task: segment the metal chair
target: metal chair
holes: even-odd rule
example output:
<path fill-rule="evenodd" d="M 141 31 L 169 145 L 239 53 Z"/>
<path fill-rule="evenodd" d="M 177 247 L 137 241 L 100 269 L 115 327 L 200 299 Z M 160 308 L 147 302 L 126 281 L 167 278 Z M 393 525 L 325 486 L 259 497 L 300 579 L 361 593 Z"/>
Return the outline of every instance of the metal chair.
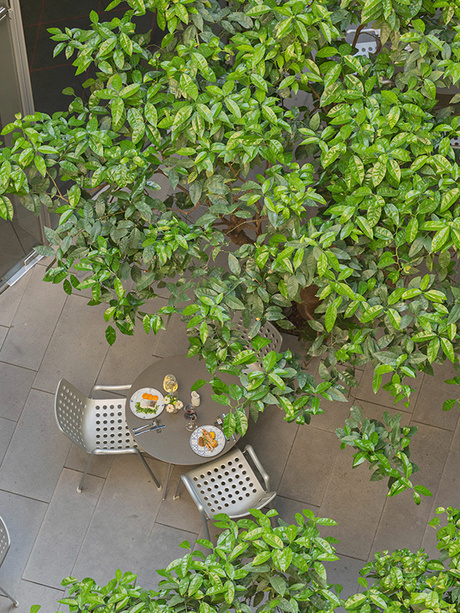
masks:
<path fill-rule="evenodd" d="M 0 567 L 4 560 L 4 559 L 8 552 L 11 543 L 9 533 L 3 519 L 0 516 Z M 19 602 L 8 593 L 4 588 L 0 586 L 0 591 L 13 602 L 14 606 L 17 607 L 19 606 Z"/>
<path fill-rule="evenodd" d="M 261 509 L 272 501 L 276 497 L 276 492 L 270 490 L 269 477 L 263 468 L 252 447 L 248 444 L 243 452 L 238 449 L 233 450 L 224 456 L 181 475 L 174 499 L 180 498 L 180 490 L 182 481 L 200 512 L 204 533 L 209 541 L 210 537 L 207 521 L 219 513 L 226 513 L 231 518 L 240 518 L 248 514 L 250 508 Z M 244 454 L 248 454 L 263 479 L 264 487 L 260 482 Z"/>
<path fill-rule="evenodd" d="M 259 360 L 256 362 L 247 366 L 248 371 L 262 368 L 262 359 L 271 351 L 279 352 L 280 351 L 283 339 L 281 334 L 273 325 L 266 321 L 261 327 L 258 334 L 263 337 L 270 339 L 270 343 L 258 351 Z M 241 314 L 238 314 L 232 321 L 232 328 L 238 332 L 240 338 L 244 340 L 249 341 L 248 329 L 244 326 Z"/>
<path fill-rule="evenodd" d="M 104 399 L 92 399 L 85 396 L 66 380 L 62 379 L 58 385 L 55 396 L 55 416 L 59 428 L 66 436 L 90 455 L 78 488 L 76 492 L 81 493 L 85 479 L 94 455 L 136 453 L 141 460 L 157 488 L 161 491 L 162 487 L 148 465 L 126 424 L 125 411 L 126 398 Z M 94 387 L 93 392 L 102 390 L 116 392 L 129 389 L 131 385 L 104 386 L 100 385 Z"/>

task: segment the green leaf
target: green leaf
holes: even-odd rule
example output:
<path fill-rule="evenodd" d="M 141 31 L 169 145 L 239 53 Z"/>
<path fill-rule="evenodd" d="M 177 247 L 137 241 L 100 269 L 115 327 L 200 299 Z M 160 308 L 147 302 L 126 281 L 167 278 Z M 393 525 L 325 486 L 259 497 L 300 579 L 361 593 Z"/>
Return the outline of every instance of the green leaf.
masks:
<path fill-rule="evenodd" d="M 372 180 L 375 187 L 379 185 L 384 178 L 387 171 L 387 163 L 382 160 L 378 160 L 375 164 L 372 170 Z"/>
<path fill-rule="evenodd" d="M 238 118 L 241 118 L 241 112 L 239 108 L 239 107 L 234 100 L 229 97 L 226 97 L 224 101 L 230 113 Z"/>
<path fill-rule="evenodd" d="M 266 81 L 260 75 L 256 74 L 251 74 L 250 77 L 251 82 L 258 88 L 266 92 L 268 91 L 268 85 Z"/>
<path fill-rule="evenodd" d="M 342 300 L 342 297 L 337 297 L 328 307 L 326 311 L 325 320 L 325 327 L 327 332 L 331 332 L 334 326 L 337 316 L 337 310 Z"/>
<path fill-rule="evenodd" d="M 428 346 L 427 351 L 427 356 L 430 363 L 433 363 L 437 356 L 439 351 L 440 346 L 440 342 L 439 338 L 436 337 L 431 340 Z"/>
<path fill-rule="evenodd" d="M 145 117 L 149 124 L 150 124 L 155 127 L 157 126 L 158 120 L 158 116 L 156 108 L 152 103 L 148 102 L 146 102 L 144 108 L 144 113 Z"/>
<path fill-rule="evenodd" d="M 130 38 L 123 32 L 119 35 L 119 37 L 120 43 L 123 49 L 127 54 L 127 55 L 131 56 L 133 52 L 133 44 Z"/>
<path fill-rule="evenodd" d="M 409 244 L 413 243 L 418 234 L 418 221 L 416 217 L 412 217 L 407 225 L 405 233 L 406 239 Z"/>
<path fill-rule="evenodd" d="M 447 358 L 453 363 L 455 362 L 455 355 L 454 351 L 453 346 L 450 340 L 443 337 L 441 337 L 441 345 L 444 352 Z"/>
<path fill-rule="evenodd" d="M 194 383 L 190 389 L 191 391 L 195 391 L 199 389 L 204 386 L 207 382 L 207 381 L 203 379 L 199 379 Z"/>
<path fill-rule="evenodd" d="M 111 100 L 110 107 L 112 117 L 113 127 L 114 130 L 118 131 L 123 124 L 124 120 L 124 113 L 125 107 L 123 99 L 120 96 Z"/>
<path fill-rule="evenodd" d="M 448 399 L 443 403 L 442 407 L 443 411 L 448 411 L 452 409 L 457 403 L 458 401 L 458 399 Z"/>
<path fill-rule="evenodd" d="M 80 200 L 81 195 L 81 191 L 79 185 L 75 184 L 68 190 L 67 195 L 67 197 L 69 201 L 69 202 L 72 206 L 73 207 L 77 206 Z"/>
<path fill-rule="evenodd" d="M 201 197 L 203 188 L 203 181 L 197 179 L 197 180 L 190 184 L 189 189 L 190 198 L 193 204 L 196 205 L 199 201 Z"/>
<path fill-rule="evenodd" d="M 288 17 L 290 18 L 283 20 L 285 21 L 278 22 L 274 30 L 273 35 L 276 38 L 282 38 L 287 35 L 287 34 L 292 28 L 292 17 Z"/>
<path fill-rule="evenodd" d="M 7 196 L 0 196 L 0 217 L 6 220 L 13 220 L 14 211 L 13 206 L 10 200 Z"/>
<path fill-rule="evenodd" d="M 111 326 L 108 326 L 105 331 L 105 335 L 107 342 L 111 345 L 113 345 L 116 339 L 116 333 L 115 329 Z"/>
<path fill-rule="evenodd" d="M 283 540 L 278 536 L 276 534 L 272 533 L 268 532 L 270 533 L 266 533 L 262 534 L 262 537 L 265 542 L 266 543 L 271 547 L 277 549 L 282 549 L 284 546 Z"/>
<path fill-rule="evenodd" d="M 341 145 L 336 145 L 329 149 L 326 154 L 321 156 L 321 161 L 324 168 L 325 168 L 335 161 L 342 152 L 344 147 L 340 144 Z"/>
<path fill-rule="evenodd" d="M 230 270 L 232 273 L 238 276 L 241 272 L 241 267 L 239 261 L 234 255 L 230 253 L 228 256 L 228 262 Z"/>
<path fill-rule="evenodd" d="M 180 80 L 180 87 L 183 92 L 187 95 L 187 97 L 193 99 L 191 100 L 196 100 L 198 96 L 198 88 L 196 84 L 188 74 L 182 73 Z"/>
<path fill-rule="evenodd" d="M 130 108 L 128 111 L 127 116 L 128 121 L 132 129 L 132 139 L 133 143 L 139 142 L 142 138 L 144 134 L 145 130 L 145 126 L 143 117 L 141 113 L 138 109 L 134 108 Z"/>
<path fill-rule="evenodd" d="M 46 170 L 46 165 L 44 159 L 39 155 L 35 155 L 34 160 L 34 164 L 38 171 L 42 176 L 45 176 L 47 171 Z"/>
<path fill-rule="evenodd" d="M 432 241 L 430 252 L 432 253 L 439 250 L 446 242 L 449 236 L 450 232 L 450 228 L 447 226 L 437 232 Z"/>

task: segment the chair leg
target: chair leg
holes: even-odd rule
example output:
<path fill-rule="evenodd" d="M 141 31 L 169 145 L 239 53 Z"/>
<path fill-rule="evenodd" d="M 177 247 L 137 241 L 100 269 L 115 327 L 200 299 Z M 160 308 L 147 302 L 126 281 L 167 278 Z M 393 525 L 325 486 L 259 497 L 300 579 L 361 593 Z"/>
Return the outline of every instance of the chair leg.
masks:
<path fill-rule="evenodd" d="M 78 487 L 77 488 L 77 493 L 81 493 L 83 486 L 85 480 L 89 469 L 93 458 L 94 456 L 94 449 L 90 454 L 83 474 Z"/>
<path fill-rule="evenodd" d="M 163 488 L 153 473 L 145 459 L 140 451 L 136 448 L 134 448 L 136 453 L 143 463 L 146 469 L 150 475 L 158 490 L 162 491 Z"/>
<path fill-rule="evenodd" d="M 175 494 L 174 493 L 173 499 L 176 500 L 180 498 L 180 492 L 182 484 L 182 478 L 179 478 L 179 479 Z"/>
<path fill-rule="evenodd" d="M 15 607 L 17 607 L 19 606 L 19 602 L 8 593 L 4 588 L 0 586 L 0 591 L 12 601 Z"/>
<path fill-rule="evenodd" d="M 207 518 L 204 512 L 200 512 L 202 523 L 204 533 L 207 540 L 211 541 L 208 524 Z"/>
<path fill-rule="evenodd" d="M 164 490 L 163 500 L 165 500 L 166 499 L 168 486 L 170 474 L 172 466 L 171 462 L 170 464 L 168 464 L 167 474 L 165 483 Z"/>

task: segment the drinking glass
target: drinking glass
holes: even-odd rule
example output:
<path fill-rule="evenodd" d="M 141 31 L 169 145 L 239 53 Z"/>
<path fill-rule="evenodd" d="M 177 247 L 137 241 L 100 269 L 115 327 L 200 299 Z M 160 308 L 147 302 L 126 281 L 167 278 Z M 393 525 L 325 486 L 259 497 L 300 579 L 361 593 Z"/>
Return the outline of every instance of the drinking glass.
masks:
<path fill-rule="evenodd" d="M 175 375 L 171 374 L 167 374 L 164 378 L 163 385 L 164 390 L 169 394 L 173 394 L 178 388 L 178 383 L 176 378 Z"/>
<path fill-rule="evenodd" d="M 186 429 L 191 431 L 195 429 L 196 427 L 197 414 L 194 408 L 191 404 L 187 404 L 184 408 L 184 417 L 188 420 L 185 425 Z"/>

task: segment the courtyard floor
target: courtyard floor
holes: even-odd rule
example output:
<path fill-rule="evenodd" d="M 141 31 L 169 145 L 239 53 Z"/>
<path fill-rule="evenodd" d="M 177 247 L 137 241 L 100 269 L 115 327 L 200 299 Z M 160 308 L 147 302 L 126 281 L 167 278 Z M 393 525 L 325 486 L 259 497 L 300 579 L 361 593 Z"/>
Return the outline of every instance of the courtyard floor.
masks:
<path fill-rule="evenodd" d="M 12 545 L 0 571 L 0 583 L 20 601 L 19 611 L 28 613 L 32 604 L 41 604 L 43 613 L 68 610 L 56 601 L 65 594 L 60 582 L 65 576 L 92 577 L 101 585 L 111 579 L 118 568 L 138 573 L 138 583 L 149 589 L 157 586 L 160 578 L 154 572 L 185 552 L 177 546 L 184 540 L 192 542 L 200 535 L 200 517 L 186 492 L 177 502 L 171 499 L 183 467 L 175 467 L 170 483 L 168 499 L 164 501 L 135 456 L 96 457 L 82 494 L 75 492 L 87 457 L 58 430 L 54 417 L 53 400 L 57 383 L 64 376 L 87 395 L 95 383 L 115 384 L 130 383 L 149 363 L 167 356 L 186 353 L 187 343 L 184 324 L 173 319 L 165 332 L 147 336 L 140 325 L 134 337 L 120 337 L 111 348 L 105 340 L 104 307 L 88 307 L 84 296 L 67 296 L 60 286 L 43 283 L 44 265 L 40 263 L 0 296 L 0 513 L 9 528 Z M 437 506 L 460 505 L 460 435 L 457 410 L 442 412 L 442 403 L 456 391 L 443 381 L 454 373 L 448 365 L 436 368 L 436 377 L 421 375 L 417 380 L 409 408 L 394 405 L 385 390 L 373 395 L 370 371 L 362 372 L 359 386 L 348 403 L 324 403 L 325 413 L 313 419 L 309 427 L 286 423 L 280 410 L 275 407 L 261 416 L 257 424 L 252 423 L 242 443 L 251 443 L 272 479 L 272 488 L 279 492 L 274 505 L 286 522 L 294 519 L 294 513 L 308 507 L 318 515 L 338 520 L 339 526 L 322 531 L 339 539 L 337 547 L 341 560 L 328 565 L 330 580 L 345 585 L 345 595 L 359 589 L 356 579 L 359 571 L 375 551 L 425 547 L 429 553 L 435 555 L 435 531 L 427 525 Z M 385 482 L 370 482 L 367 466 L 352 470 L 350 450 L 341 450 L 334 430 L 343 424 L 353 401 L 361 405 L 368 417 L 380 417 L 385 410 L 403 412 L 403 423 L 417 425 L 419 430 L 411 447 L 411 457 L 421 468 L 413 480 L 428 487 L 434 493 L 417 507 L 407 492 L 395 498 L 387 498 Z M 164 482 L 167 465 L 148 457 L 153 472 Z M 10 600 L 0 596 L 0 613 L 11 608 Z M 312 361 L 308 366 L 313 374 L 318 363 Z"/>

